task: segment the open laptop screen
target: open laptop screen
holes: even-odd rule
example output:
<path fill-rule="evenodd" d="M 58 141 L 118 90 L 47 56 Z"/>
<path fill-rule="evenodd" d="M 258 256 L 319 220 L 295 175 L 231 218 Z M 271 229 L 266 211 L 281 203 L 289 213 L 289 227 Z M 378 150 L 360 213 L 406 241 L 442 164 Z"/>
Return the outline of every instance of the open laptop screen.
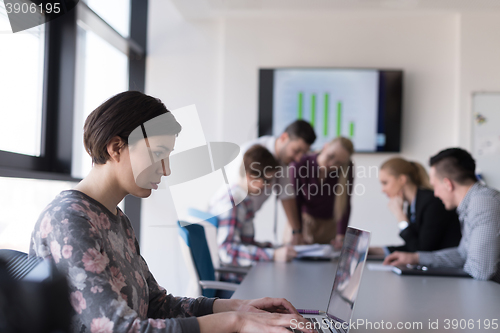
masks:
<path fill-rule="evenodd" d="M 352 228 L 349 227 L 346 233 L 337 268 L 334 284 L 327 311 L 329 317 L 341 322 L 349 322 L 351 318 L 355 301 L 358 291 L 370 241 L 370 232 Z"/>

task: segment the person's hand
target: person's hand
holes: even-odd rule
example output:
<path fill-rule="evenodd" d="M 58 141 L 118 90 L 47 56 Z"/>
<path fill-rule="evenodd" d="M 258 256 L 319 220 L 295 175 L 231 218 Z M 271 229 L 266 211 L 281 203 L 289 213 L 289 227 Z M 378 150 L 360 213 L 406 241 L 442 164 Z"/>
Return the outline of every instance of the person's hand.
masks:
<path fill-rule="evenodd" d="M 297 252 L 295 251 L 294 247 L 290 245 L 286 245 L 275 250 L 274 255 L 274 261 L 279 262 L 286 262 L 290 261 L 297 256 Z"/>
<path fill-rule="evenodd" d="M 273 243 L 271 242 L 265 242 L 261 245 L 263 245 L 262 247 L 268 248 L 272 248 L 273 247 Z"/>
<path fill-rule="evenodd" d="M 236 332 L 243 333 L 289 333 L 286 327 L 295 327 L 299 328 L 306 333 L 317 333 L 312 329 L 307 329 L 307 327 L 312 327 L 312 323 L 301 316 L 297 314 L 286 314 L 262 312 L 258 313 L 246 312 L 227 312 L 197 317 L 201 333 L 223 332 L 224 333 Z"/>
<path fill-rule="evenodd" d="M 299 315 L 295 314 L 260 313 L 254 313 L 236 312 L 237 319 L 236 320 L 236 332 L 245 333 L 265 332 L 274 333 L 290 333 L 285 327 L 300 327 L 301 331 L 305 333 L 315 333 L 315 329 L 307 329 L 307 327 L 313 327 L 312 322 Z"/>
<path fill-rule="evenodd" d="M 303 238 L 302 233 L 297 233 L 292 235 L 291 245 L 301 245 L 305 243 Z"/>
<path fill-rule="evenodd" d="M 344 235 L 342 235 L 338 234 L 330 243 L 334 248 L 336 250 L 340 250 L 342 248 L 344 239 Z"/>
<path fill-rule="evenodd" d="M 213 304 L 213 312 L 216 313 L 232 311 L 251 312 L 261 313 L 266 312 L 273 312 L 287 314 L 299 314 L 295 308 L 290 302 L 283 298 L 274 298 L 266 297 L 264 298 L 248 300 L 232 299 L 216 299 Z"/>
<path fill-rule="evenodd" d="M 260 312 L 264 311 L 268 312 L 288 314 L 299 314 L 295 307 L 288 301 L 283 298 L 274 298 L 267 297 L 263 298 L 250 300 L 238 300 L 240 302 L 235 310 L 237 311 L 252 312 Z"/>
<path fill-rule="evenodd" d="M 397 219 L 399 223 L 400 222 L 408 219 L 404 213 L 403 208 L 404 201 L 403 196 L 403 194 L 401 190 L 397 195 L 389 199 L 388 208 Z"/>
<path fill-rule="evenodd" d="M 383 263 L 385 265 L 391 265 L 393 266 L 410 264 L 415 265 L 419 263 L 419 257 L 418 253 L 401 252 L 397 251 L 392 253 L 386 257 Z"/>
<path fill-rule="evenodd" d="M 370 247 L 368 251 L 368 255 L 385 255 L 385 252 L 383 248 L 381 247 Z"/>

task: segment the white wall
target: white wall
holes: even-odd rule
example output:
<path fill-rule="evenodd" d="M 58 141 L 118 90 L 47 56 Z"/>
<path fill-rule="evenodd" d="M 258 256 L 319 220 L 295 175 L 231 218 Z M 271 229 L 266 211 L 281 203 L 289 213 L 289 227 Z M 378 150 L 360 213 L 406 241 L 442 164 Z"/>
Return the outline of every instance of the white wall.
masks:
<path fill-rule="evenodd" d="M 402 155 L 426 164 L 429 156 L 441 148 L 458 144 L 455 127 L 448 125 L 456 121 L 457 115 L 455 104 L 457 95 L 458 41 L 458 14 L 419 14 L 343 13 L 328 16 L 297 18 L 242 18 L 226 20 L 224 50 L 223 139 L 239 143 L 256 136 L 258 116 L 258 68 L 264 67 L 307 66 L 344 67 L 399 68 L 405 71 Z M 376 173 L 371 178 L 357 179 L 356 183 L 364 186 L 366 190 L 364 194 L 353 198 L 352 225 L 373 231 L 372 244 L 391 244 L 399 241 L 395 220 L 386 208 L 387 199 L 381 194 Z M 257 236 L 271 239 L 272 231 L 273 203 L 268 203 L 258 215 L 256 222 Z M 378 166 L 390 155 L 360 154 L 355 156 L 356 166 L 363 167 Z M 284 225 L 285 219 L 282 213 L 280 219 L 280 228 Z"/>
<path fill-rule="evenodd" d="M 220 58 L 222 36 L 220 23 L 212 21 L 186 22 L 168 0 L 150 1 L 149 16 L 148 51 L 146 83 L 146 93 L 161 99 L 170 110 L 196 103 L 207 141 L 216 141 L 218 130 L 218 116 L 220 108 L 221 80 Z M 165 190 L 158 190 L 149 198 L 142 201 L 141 251 L 158 282 L 170 292 L 181 295 L 185 293 L 185 281 L 189 278 L 179 248 L 176 218 L 169 192 Z M 162 227 L 152 227 L 152 225 L 162 225 Z"/>
<path fill-rule="evenodd" d="M 471 126 L 472 114 L 471 110 L 472 102 L 472 93 L 477 92 L 483 92 L 500 91 L 500 13 L 471 13 L 463 14 L 461 19 L 460 52 L 461 57 L 460 66 L 460 144 L 469 149 L 471 148 Z"/>
<path fill-rule="evenodd" d="M 258 18 L 243 17 L 205 20 L 185 20 L 171 4 L 169 0 L 151 0 L 150 5 L 147 74 L 147 93 L 159 97 L 172 109 L 194 103 L 198 109 L 207 140 L 225 140 L 240 144 L 255 137 L 257 133 L 258 68 L 284 66 L 319 66 L 395 68 L 405 70 L 402 155 L 426 164 L 429 156 L 442 148 L 459 144 L 466 147 L 470 139 L 467 122 L 462 119 L 470 113 L 469 92 L 478 89 L 499 89 L 500 56 L 500 17 L 494 15 L 441 13 L 342 13 L 304 17 L 269 16 Z M 142 251 L 158 281 L 170 291 L 179 294 L 184 294 L 187 272 L 178 247 L 177 230 L 173 227 L 156 228 L 149 226 L 159 221 L 169 224 L 175 223 L 175 214 L 164 215 L 164 203 L 169 202 L 168 193 L 157 192 L 153 197 L 143 201 Z M 351 224 L 373 231 L 372 244 L 398 243 L 395 220 L 386 208 L 387 200 L 381 193 L 376 176 L 356 180 L 367 189 L 364 195 L 354 197 Z M 270 199 L 256 217 L 257 239 L 272 239 L 273 203 Z M 357 166 L 378 166 L 391 155 L 359 154 L 353 157 Z M 284 213 L 280 210 L 280 230 L 284 224 Z"/>

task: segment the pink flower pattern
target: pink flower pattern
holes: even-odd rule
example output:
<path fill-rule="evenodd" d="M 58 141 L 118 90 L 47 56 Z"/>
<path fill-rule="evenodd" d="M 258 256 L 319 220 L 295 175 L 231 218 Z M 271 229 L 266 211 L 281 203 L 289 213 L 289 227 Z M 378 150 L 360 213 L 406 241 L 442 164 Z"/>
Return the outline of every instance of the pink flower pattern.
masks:
<path fill-rule="evenodd" d="M 80 291 L 78 291 L 71 293 L 70 298 L 70 300 L 71 304 L 77 313 L 80 314 L 82 313 L 82 310 L 86 309 L 86 301 L 83 295 Z"/>
<path fill-rule="evenodd" d="M 85 270 L 95 273 L 101 273 L 109 262 L 108 255 L 107 257 L 106 253 L 102 254 L 95 248 L 89 248 L 86 253 L 83 254 L 82 260 L 84 264 Z"/>
<path fill-rule="evenodd" d="M 47 212 L 41 222 L 40 229 L 41 234 L 41 238 L 45 238 L 52 232 L 53 228 L 51 224 L 51 219 L 49 213 Z"/>
<path fill-rule="evenodd" d="M 121 293 L 120 294 L 121 289 L 127 285 L 123 276 L 119 269 L 116 267 L 111 267 L 110 269 L 112 276 L 110 283 L 111 283 L 111 287 L 116 293 L 120 295 Z"/>
<path fill-rule="evenodd" d="M 92 320 L 91 327 L 91 333 L 113 333 L 113 331 L 114 323 L 110 321 L 107 317 L 103 317 L 99 318 L 95 318 Z"/>
<path fill-rule="evenodd" d="M 71 245 L 64 245 L 62 251 L 62 255 L 65 259 L 69 259 L 71 257 L 73 248 Z"/>
<path fill-rule="evenodd" d="M 103 290 L 102 286 L 94 286 L 91 288 L 91 292 L 95 294 L 96 293 L 104 292 L 103 291 Z"/>
<path fill-rule="evenodd" d="M 59 262 L 61 258 L 61 247 L 59 243 L 55 240 L 50 243 L 50 248 L 52 256 L 56 264 L 59 263 Z"/>
<path fill-rule="evenodd" d="M 166 324 L 164 320 L 152 319 L 148 319 L 150 325 L 154 328 L 158 329 L 162 329 L 166 327 Z"/>
<path fill-rule="evenodd" d="M 140 273 L 136 271 L 135 273 L 135 277 L 137 281 L 137 282 L 142 289 L 144 286 L 144 282 L 143 277 L 139 274 Z"/>

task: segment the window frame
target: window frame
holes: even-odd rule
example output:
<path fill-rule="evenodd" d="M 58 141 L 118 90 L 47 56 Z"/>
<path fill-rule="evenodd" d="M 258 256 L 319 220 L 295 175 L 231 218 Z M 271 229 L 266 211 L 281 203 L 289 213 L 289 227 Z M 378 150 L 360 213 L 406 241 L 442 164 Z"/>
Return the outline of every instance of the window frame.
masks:
<path fill-rule="evenodd" d="M 77 55 L 77 30 L 78 10 L 84 10 L 86 15 L 91 15 L 93 21 L 98 25 L 114 32 L 123 39 L 120 44 L 126 45 L 129 62 L 129 90 L 145 91 L 145 76 L 148 6 L 148 0 L 130 0 L 130 15 L 129 38 L 123 37 L 114 29 L 87 6 L 86 2 L 80 1 L 77 6 L 58 18 L 45 23 L 45 40 L 42 109 L 41 150 L 41 156 L 32 156 L 0 150 L 0 177 L 5 177 L 71 181 L 77 182 L 82 179 L 72 177 L 71 172 L 72 168 L 73 120 L 75 109 L 76 59 Z M 138 239 L 140 239 L 140 228 L 141 200 L 130 195 L 125 198 L 125 213 L 130 217 Z M 105 37 L 100 35 L 112 45 L 117 45 Z"/>

